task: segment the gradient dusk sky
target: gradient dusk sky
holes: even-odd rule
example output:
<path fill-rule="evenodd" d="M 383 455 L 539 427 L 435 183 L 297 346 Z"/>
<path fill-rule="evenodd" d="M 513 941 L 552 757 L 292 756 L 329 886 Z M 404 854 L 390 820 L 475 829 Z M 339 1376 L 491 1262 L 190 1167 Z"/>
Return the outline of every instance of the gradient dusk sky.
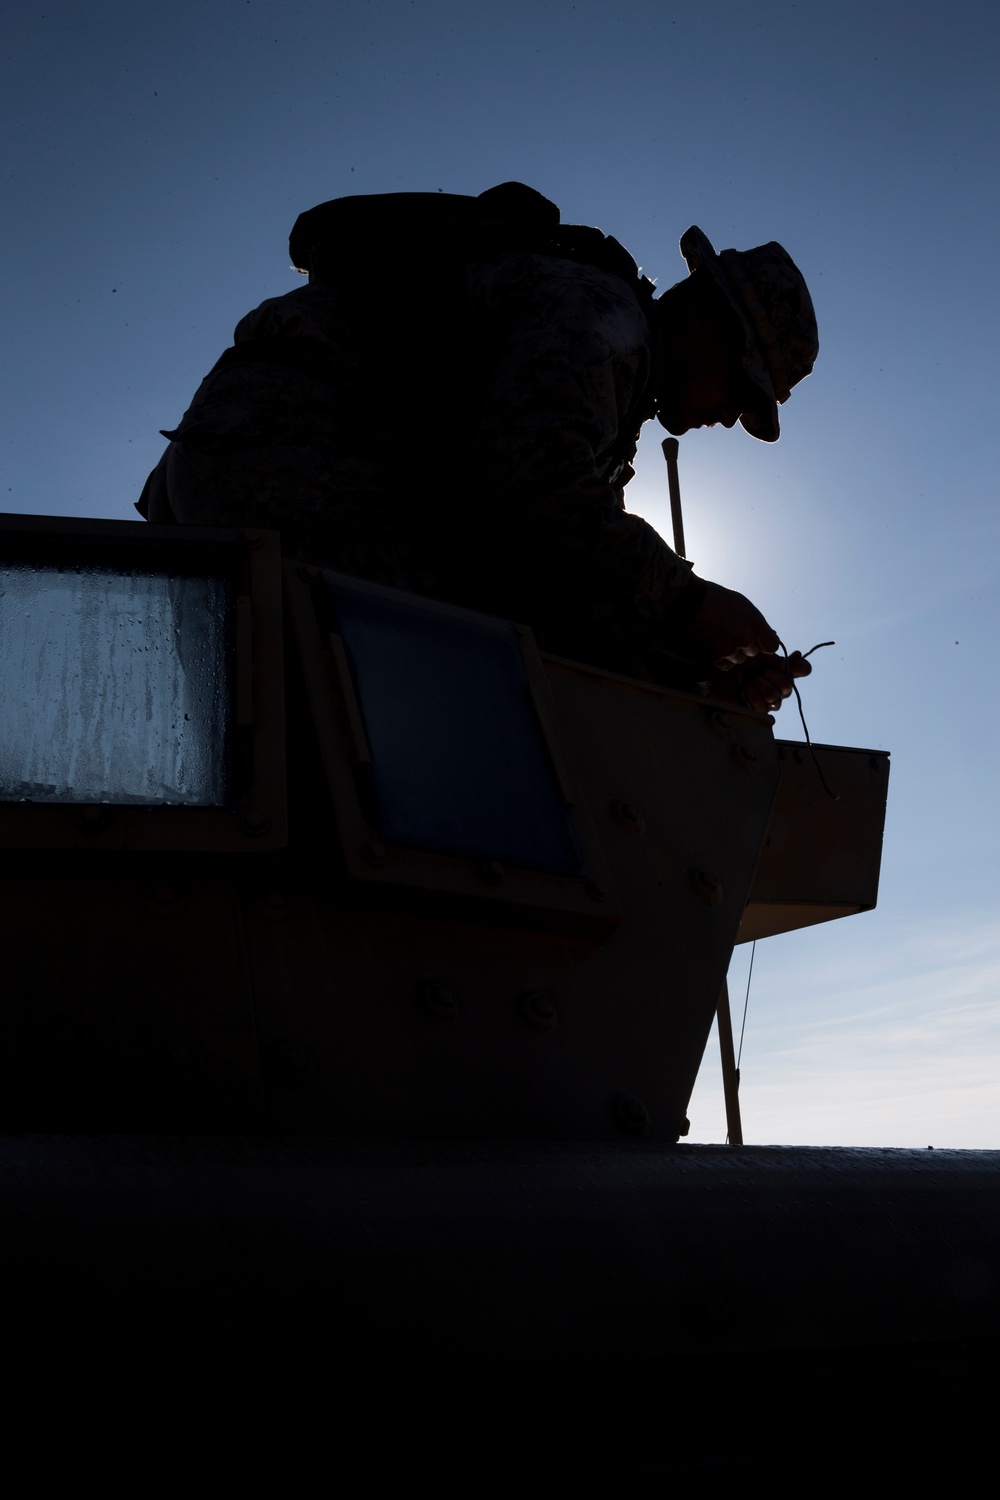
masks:
<path fill-rule="evenodd" d="M 298 211 L 341 194 L 427 189 L 474 194 L 505 179 L 525 180 L 559 204 L 565 221 L 595 224 L 618 237 L 662 288 L 683 276 L 679 234 L 698 223 L 718 248 L 781 240 L 802 268 L 815 297 L 822 347 L 815 374 L 792 394 L 776 447 L 719 429 L 682 438 L 680 457 L 688 548 L 699 572 L 751 595 L 793 650 L 832 638 L 802 696 L 814 740 L 891 750 L 893 761 L 880 902 L 876 912 L 758 944 L 742 1063 L 743 1125 L 748 1142 L 1000 1147 L 1000 776 L 992 652 L 1000 559 L 996 416 L 1000 6 L 981 0 L 767 0 L 754 6 L 732 0 L 575 0 L 288 0 L 42 1 L 9 13 L 1 46 L 6 218 L 0 451 L 4 510 L 124 519 L 195 388 L 249 308 L 301 283 L 288 264 L 287 234 Z M 660 429 L 648 428 L 627 502 L 670 535 Z M 691 1107 L 692 1141 L 724 1138 L 716 1052 L 711 1047 Z M 730 978 L 738 1030 L 749 950 L 739 949 Z M 798 739 L 798 718 L 786 707 L 778 730 Z M 408 290 L 405 258 L 394 290 Z"/>

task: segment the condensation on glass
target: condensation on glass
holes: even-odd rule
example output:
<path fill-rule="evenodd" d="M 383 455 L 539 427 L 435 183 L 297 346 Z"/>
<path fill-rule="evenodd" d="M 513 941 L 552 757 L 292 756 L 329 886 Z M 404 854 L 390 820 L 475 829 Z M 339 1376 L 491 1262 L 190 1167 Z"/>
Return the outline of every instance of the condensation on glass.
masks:
<path fill-rule="evenodd" d="M 230 794 L 231 680 L 230 652 L 232 588 L 226 577 L 156 574 L 105 565 L 61 566 L 20 561 L 0 563 L 0 801 L 225 806 Z"/>

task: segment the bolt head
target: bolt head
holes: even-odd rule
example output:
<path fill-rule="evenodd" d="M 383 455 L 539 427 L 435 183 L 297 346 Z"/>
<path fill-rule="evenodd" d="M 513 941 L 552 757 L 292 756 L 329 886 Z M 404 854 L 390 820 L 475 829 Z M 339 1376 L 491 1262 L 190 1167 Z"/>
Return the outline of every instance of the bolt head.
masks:
<path fill-rule="evenodd" d="M 204 1066 L 204 1056 L 198 1048 L 188 1043 L 178 1042 L 172 1044 L 165 1049 L 162 1059 L 164 1070 L 169 1076 L 180 1080 L 193 1078 L 201 1072 Z"/>
<path fill-rule="evenodd" d="M 96 834 L 106 828 L 110 821 L 111 815 L 110 810 L 106 807 L 98 805 L 80 807 L 76 815 L 77 824 L 86 834 Z"/>
<path fill-rule="evenodd" d="M 725 1301 L 717 1296 L 708 1296 L 700 1299 L 697 1305 L 704 1327 L 709 1330 L 715 1330 L 720 1328 L 729 1321 L 730 1316 L 729 1309 Z"/>
<path fill-rule="evenodd" d="M 506 872 L 504 865 L 498 861 L 493 860 L 482 862 L 479 867 L 480 878 L 488 885 L 499 885 L 504 879 Z"/>
<path fill-rule="evenodd" d="M 438 1020 L 445 1022 L 451 1022 L 457 1019 L 459 1012 L 458 1002 L 454 993 L 449 987 L 439 982 L 433 981 L 424 985 L 421 990 L 421 1000 L 425 1009 Z"/>
<path fill-rule="evenodd" d="M 276 1069 L 282 1077 L 290 1081 L 299 1082 L 307 1078 L 312 1071 L 312 1061 L 305 1047 L 299 1043 L 291 1042 L 283 1042 L 274 1048 L 273 1058 Z"/>
<path fill-rule="evenodd" d="M 518 1005 L 521 1015 L 534 1030 L 541 1032 L 548 1032 L 554 1029 L 558 1019 L 556 1009 L 550 997 L 539 991 L 530 990 L 523 993 L 519 998 Z"/>
<path fill-rule="evenodd" d="M 640 810 L 634 803 L 626 800 L 616 800 L 612 805 L 612 815 L 621 827 L 630 833 L 638 835 L 646 832 L 646 825 Z"/>
<path fill-rule="evenodd" d="M 741 768 L 750 774 L 757 774 L 760 769 L 760 759 L 756 749 L 749 745 L 738 743 L 731 748 L 734 757 Z"/>
<path fill-rule="evenodd" d="M 634 1094 L 624 1092 L 617 1095 L 612 1101 L 612 1112 L 619 1126 L 627 1133 L 636 1135 L 645 1133 L 651 1126 L 651 1116 L 645 1104 Z"/>
<path fill-rule="evenodd" d="M 708 905 L 717 906 L 722 904 L 724 897 L 723 887 L 719 878 L 711 872 L 703 870 L 693 869 L 689 872 L 689 881 L 693 889 L 700 899 Z"/>
<path fill-rule="evenodd" d="M 179 888 L 167 882 L 161 882 L 146 890 L 143 897 L 143 904 L 149 914 L 158 918 L 168 917 L 179 912 L 182 906 L 182 893 Z"/>
<path fill-rule="evenodd" d="M 247 810 L 243 815 L 240 821 L 241 830 L 248 836 L 258 836 L 266 832 L 270 826 L 270 818 L 265 814 L 257 810 Z"/>
<path fill-rule="evenodd" d="M 363 854 L 366 862 L 373 866 L 378 867 L 385 864 L 387 857 L 386 846 L 378 840 L 369 841 L 364 847 Z"/>

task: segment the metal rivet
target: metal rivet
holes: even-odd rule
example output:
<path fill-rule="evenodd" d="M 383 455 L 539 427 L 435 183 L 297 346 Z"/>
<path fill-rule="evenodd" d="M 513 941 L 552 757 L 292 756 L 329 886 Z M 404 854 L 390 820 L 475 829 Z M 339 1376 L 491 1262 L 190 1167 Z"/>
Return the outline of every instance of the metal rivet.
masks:
<path fill-rule="evenodd" d="M 496 860 L 482 862 L 477 869 L 481 879 L 486 883 L 492 885 L 498 885 L 504 878 L 506 873 L 504 865 Z"/>
<path fill-rule="evenodd" d="M 299 1081 L 307 1077 L 312 1071 L 312 1063 L 308 1052 L 300 1043 L 284 1042 L 274 1047 L 273 1058 L 276 1069 L 284 1077 L 290 1080 Z"/>
<path fill-rule="evenodd" d="M 363 847 L 363 854 L 366 861 L 373 866 L 380 866 L 386 864 L 387 852 L 385 845 L 378 841 L 370 841 Z"/>
<path fill-rule="evenodd" d="M 756 774 L 760 768 L 760 761 L 757 751 L 751 746 L 740 743 L 732 746 L 732 753 L 738 764 L 745 770 L 751 774 Z"/>
<path fill-rule="evenodd" d="M 243 815 L 240 821 L 241 830 L 249 836 L 258 836 L 264 833 L 269 829 L 271 820 L 266 814 L 255 810 L 248 810 Z"/>
<path fill-rule="evenodd" d="M 593 879 L 586 882 L 585 889 L 593 901 L 602 901 L 606 900 L 609 893 L 606 885 L 599 881 Z"/>
<path fill-rule="evenodd" d="M 204 1057 L 198 1048 L 186 1043 L 174 1043 L 166 1049 L 162 1058 L 164 1070 L 173 1077 L 183 1079 L 192 1078 L 201 1072 L 204 1066 Z"/>
<path fill-rule="evenodd" d="M 162 882 L 143 892 L 143 904 L 147 913 L 157 918 L 163 918 L 175 915 L 182 909 L 182 891 L 168 882 Z"/>
<path fill-rule="evenodd" d="M 92 834 L 102 831 L 110 821 L 110 813 L 108 809 L 102 806 L 84 806 L 77 812 L 77 822 L 84 832 Z"/>
<path fill-rule="evenodd" d="M 614 1097 L 611 1103 L 612 1112 L 619 1126 L 629 1134 L 644 1134 L 651 1126 L 651 1116 L 645 1104 L 636 1096 L 630 1093 L 622 1093 Z"/>
<path fill-rule="evenodd" d="M 459 1013 L 459 1007 L 454 992 L 447 986 L 439 982 L 433 981 L 422 985 L 420 993 L 421 1001 L 426 1010 L 438 1020 L 449 1022 L 456 1020 Z"/>
<path fill-rule="evenodd" d="M 299 578 L 305 582 L 310 583 L 315 583 L 320 578 L 320 572 L 319 568 L 309 565 L 302 565 L 297 569 Z"/>
<path fill-rule="evenodd" d="M 628 832 L 636 835 L 644 833 L 646 829 L 646 825 L 641 813 L 636 805 L 626 800 L 617 800 L 612 805 L 612 814 L 616 821 Z"/>
<path fill-rule="evenodd" d="M 689 873 L 689 882 L 696 893 L 706 904 L 714 906 L 721 905 L 723 900 L 723 889 L 721 881 L 716 875 L 704 870 L 692 869 Z"/>
<path fill-rule="evenodd" d="M 149 899 L 152 904 L 163 907 L 175 905 L 179 898 L 179 893 L 175 887 L 164 883 L 153 888 L 149 895 Z"/>
<path fill-rule="evenodd" d="M 521 994 L 518 999 L 518 1008 L 522 1016 L 535 1031 L 548 1032 L 554 1029 L 558 1019 L 556 1009 L 551 999 L 540 991 L 529 990 Z"/>
<path fill-rule="evenodd" d="M 711 712 L 709 718 L 710 727 L 723 738 L 727 740 L 731 738 L 734 727 L 732 718 L 723 712 L 717 710 Z"/>
<path fill-rule="evenodd" d="M 714 1330 L 720 1328 L 730 1320 L 729 1308 L 723 1299 L 717 1296 L 707 1296 L 698 1300 L 694 1305 L 695 1316 L 702 1326 L 709 1330 Z"/>

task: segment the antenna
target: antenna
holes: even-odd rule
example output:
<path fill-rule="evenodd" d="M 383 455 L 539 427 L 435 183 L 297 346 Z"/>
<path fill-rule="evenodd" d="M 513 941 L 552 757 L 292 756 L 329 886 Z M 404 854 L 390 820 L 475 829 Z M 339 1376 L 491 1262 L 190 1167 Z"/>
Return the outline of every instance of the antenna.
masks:
<path fill-rule="evenodd" d="M 662 447 L 668 470 L 668 483 L 671 511 L 674 551 L 682 558 L 686 559 L 686 553 L 679 483 L 678 462 L 679 443 L 676 438 L 663 439 Z"/>
<path fill-rule="evenodd" d="M 717 1018 L 727 1122 L 727 1138 L 730 1145 L 743 1145 L 741 1117 L 738 1094 L 739 1078 L 735 1057 L 727 981 L 724 977 L 717 1006 Z M 679 444 L 677 438 L 666 438 L 661 444 L 667 466 L 674 549 L 678 556 L 686 559 L 686 555 L 679 481 L 678 462 Z"/>

